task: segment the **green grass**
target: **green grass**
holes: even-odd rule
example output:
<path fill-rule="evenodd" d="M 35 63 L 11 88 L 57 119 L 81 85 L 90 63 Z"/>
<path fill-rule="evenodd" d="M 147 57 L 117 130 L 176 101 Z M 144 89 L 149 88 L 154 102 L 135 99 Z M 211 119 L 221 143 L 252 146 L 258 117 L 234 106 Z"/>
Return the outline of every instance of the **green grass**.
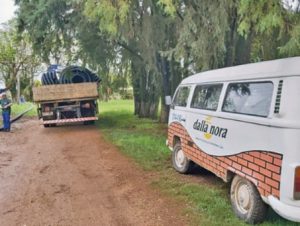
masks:
<path fill-rule="evenodd" d="M 133 158 L 146 170 L 160 169 L 165 167 L 165 162 L 169 155 L 170 154 L 166 146 L 162 145 L 166 141 L 165 134 L 166 129 L 163 125 L 148 119 L 140 119 L 133 115 L 133 108 L 132 101 L 125 100 L 123 101 L 113 101 L 100 103 L 100 128 L 109 139 L 111 141 L 115 144 L 128 156 Z"/>
<path fill-rule="evenodd" d="M 164 193 L 173 197 L 178 200 L 187 204 L 187 207 L 183 211 L 191 220 L 191 225 L 199 225 L 203 226 L 220 225 L 229 226 L 233 225 L 238 226 L 246 226 L 247 224 L 237 218 L 234 214 L 231 208 L 229 197 L 228 198 L 229 185 L 224 183 L 217 178 L 214 179 L 218 182 L 215 185 L 179 181 L 176 177 L 164 176 L 153 182 L 153 185 L 159 188 Z M 265 226 L 300 225 L 282 218 L 278 215 L 270 208 L 269 208 L 266 220 L 260 225 Z"/>
<path fill-rule="evenodd" d="M 28 103 L 18 104 L 13 104 L 12 107 L 12 116 L 16 116 L 31 108 L 33 108 L 28 112 L 26 114 L 26 116 L 36 116 L 37 114 L 36 110 L 36 106 L 34 104 L 27 102 Z"/>
<path fill-rule="evenodd" d="M 158 178 L 152 182 L 153 187 L 159 190 L 166 195 L 172 197 L 177 200 L 179 205 L 183 208 L 182 213 L 190 219 L 190 225 L 246 225 L 233 214 L 228 196 L 228 185 L 222 182 L 219 178 L 212 176 L 214 182 L 197 183 L 194 178 L 190 180 L 187 176 L 183 176 L 179 175 L 172 169 L 170 159 L 171 153 L 165 145 L 165 141 L 167 136 L 166 132 L 167 130 L 166 126 L 149 119 L 140 119 L 133 115 L 133 102 L 126 100 L 118 101 L 100 102 L 100 115 L 99 126 L 107 139 L 118 146 L 121 151 L 126 155 L 134 159 L 143 169 L 148 171 L 157 172 Z M 274 225 L 300 225 L 283 219 L 276 214 L 270 208 L 266 221 L 261 225 L 265 226 Z M 200 171 L 200 177 L 202 176 Z"/>

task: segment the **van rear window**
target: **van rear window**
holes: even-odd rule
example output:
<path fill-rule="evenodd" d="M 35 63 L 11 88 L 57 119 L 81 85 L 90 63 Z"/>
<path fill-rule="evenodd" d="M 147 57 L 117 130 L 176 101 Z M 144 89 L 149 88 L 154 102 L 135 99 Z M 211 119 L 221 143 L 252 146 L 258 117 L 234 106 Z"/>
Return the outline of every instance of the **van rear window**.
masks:
<path fill-rule="evenodd" d="M 223 85 L 221 84 L 215 84 L 213 85 L 200 85 L 196 86 L 193 96 L 192 102 L 191 104 L 191 108 L 194 108 L 208 110 L 217 110 L 219 101 L 219 99 L 222 89 Z"/>
<path fill-rule="evenodd" d="M 190 90 L 190 87 L 184 86 L 185 87 L 180 87 L 177 92 L 175 97 L 173 103 L 175 106 L 186 107 L 189 94 Z"/>
<path fill-rule="evenodd" d="M 248 82 L 246 83 L 233 83 L 228 85 L 226 96 L 223 105 L 222 110 L 226 112 L 236 113 L 243 114 L 267 117 L 270 111 L 273 89 L 273 82 Z"/>

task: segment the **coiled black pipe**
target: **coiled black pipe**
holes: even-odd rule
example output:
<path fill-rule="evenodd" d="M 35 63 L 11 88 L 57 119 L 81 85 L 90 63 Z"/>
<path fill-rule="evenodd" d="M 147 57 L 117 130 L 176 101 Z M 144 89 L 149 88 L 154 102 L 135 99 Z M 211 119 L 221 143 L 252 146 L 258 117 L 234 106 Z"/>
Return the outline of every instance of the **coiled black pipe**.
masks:
<path fill-rule="evenodd" d="M 70 66 L 66 68 L 61 72 L 60 81 L 59 79 L 60 84 L 78 83 L 93 82 L 98 82 L 98 84 L 101 80 L 97 75 L 93 73 L 89 70 L 83 67 L 75 66 Z"/>
<path fill-rule="evenodd" d="M 58 81 L 57 75 L 55 71 L 51 71 L 53 72 L 50 72 L 50 76 L 53 83 L 54 84 L 59 84 L 59 79 Z"/>
<path fill-rule="evenodd" d="M 57 77 L 56 72 L 46 72 L 48 73 L 43 73 L 42 77 L 41 81 L 42 79 L 42 85 L 54 85 L 59 83 L 59 81 Z"/>
<path fill-rule="evenodd" d="M 43 73 L 41 80 L 42 81 L 42 85 L 50 85 L 61 84 L 80 83 L 91 82 L 95 82 L 99 83 L 101 80 L 96 74 L 87 69 L 83 67 L 75 66 L 69 66 L 64 69 L 61 73 L 59 80 L 55 71 L 51 71 L 46 73 Z"/>

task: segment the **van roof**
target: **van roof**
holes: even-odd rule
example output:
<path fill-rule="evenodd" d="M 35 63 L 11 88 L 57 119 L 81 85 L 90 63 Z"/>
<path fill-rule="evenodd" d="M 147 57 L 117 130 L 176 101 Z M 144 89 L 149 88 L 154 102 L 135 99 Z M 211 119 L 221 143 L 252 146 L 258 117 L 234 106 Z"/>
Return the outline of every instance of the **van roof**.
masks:
<path fill-rule="evenodd" d="M 291 76 L 295 76 L 300 75 L 300 57 L 290 57 L 292 58 L 287 58 L 269 61 L 248 64 L 224 68 L 202 72 L 188 77 L 183 80 L 180 84 L 190 84 L 202 82 L 216 82 L 236 80 L 258 79 L 267 78 L 282 77 Z"/>

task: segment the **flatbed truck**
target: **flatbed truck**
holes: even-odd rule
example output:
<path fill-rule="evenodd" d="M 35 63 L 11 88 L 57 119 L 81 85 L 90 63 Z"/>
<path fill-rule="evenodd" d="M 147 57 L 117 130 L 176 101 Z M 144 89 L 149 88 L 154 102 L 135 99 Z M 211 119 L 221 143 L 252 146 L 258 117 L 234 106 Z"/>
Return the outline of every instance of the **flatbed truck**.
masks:
<path fill-rule="evenodd" d="M 62 84 L 51 85 L 47 85 L 33 88 L 33 99 L 37 106 L 38 116 L 44 126 L 47 127 L 56 126 L 57 124 L 61 124 L 81 122 L 85 124 L 93 124 L 98 118 L 98 106 L 97 101 L 99 96 L 98 89 L 98 82 L 88 82 L 86 83 Z"/>

